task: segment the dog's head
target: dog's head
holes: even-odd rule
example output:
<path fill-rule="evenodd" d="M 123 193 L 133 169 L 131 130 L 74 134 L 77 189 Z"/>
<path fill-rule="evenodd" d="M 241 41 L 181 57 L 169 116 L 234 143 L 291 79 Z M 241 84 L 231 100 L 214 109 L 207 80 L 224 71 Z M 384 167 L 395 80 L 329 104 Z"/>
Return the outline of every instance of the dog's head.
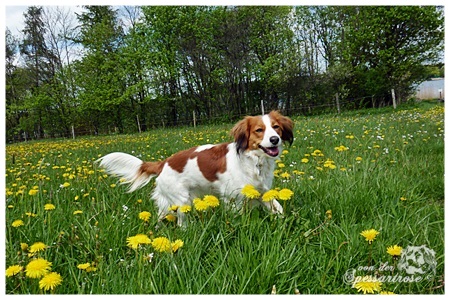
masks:
<path fill-rule="evenodd" d="M 259 157 L 264 154 L 270 157 L 278 157 L 283 142 L 287 142 L 292 145 L 293 139 L 293 123 L 291 119 L 282 115 L 277 111 L 271 111 L 270 113 L 262 116 L 248 116 L 236 124 L 231 131 L 231 134 L 234 138 L 236 144 L 237 152 L 240 153 L 247 151 L 255 151 Z"/>

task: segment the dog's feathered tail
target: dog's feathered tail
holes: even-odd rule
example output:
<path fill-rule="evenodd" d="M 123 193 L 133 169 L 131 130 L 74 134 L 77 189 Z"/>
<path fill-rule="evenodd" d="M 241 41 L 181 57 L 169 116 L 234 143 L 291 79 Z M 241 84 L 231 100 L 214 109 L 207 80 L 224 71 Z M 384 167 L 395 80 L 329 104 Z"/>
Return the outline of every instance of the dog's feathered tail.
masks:
<path fill-rule="evenodd" d="M 161 171 L 163 166 L 163 162 L 144 162 L 140 159 L 134 156 L 124 153 L 118 152 L 114 152 L 100 158 L 96 161 L 100 167 L 104 168 L 107 173 L 123 179 L 122 184 L 129 184 L 129 188 L 127 192 L 132 192 L 148 184 L 152 178 L 158 175 Z"/>

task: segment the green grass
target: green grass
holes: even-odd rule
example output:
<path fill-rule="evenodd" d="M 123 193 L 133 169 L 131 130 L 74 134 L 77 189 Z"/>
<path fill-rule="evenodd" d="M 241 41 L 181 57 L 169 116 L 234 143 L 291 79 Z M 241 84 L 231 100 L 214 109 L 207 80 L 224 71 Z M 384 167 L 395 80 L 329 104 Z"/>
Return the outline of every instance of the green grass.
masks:
<path fill-rule="evenodd" d="M 425 245 L 436 252 L 436 272 L 431 278 L 414 283 L 384 282 L 381 289 L 400 294 L 442 294 L 444 268 L 444 111 L 441 105 L 422 104 L 382 110 L 367 110 L 338 115 L 295 118 L 295 142 L 281 158 L 274 187 L 294 190 L 294 198 L 283 203 L 286 212 L 282 218 L 270 215 L 259 208 L 240 214 L 220 206 L 203 214 L 194 210 L 187 215 L 189 224 L 186 229 L 178 228 L 174 222 L 165 221 L 157 227 L 156 208 L 150 199 L 151 185 L 130 194 L 125 193 L 125 188 L 96 168 L 93 161 L 112 151 L 128 152 L 146 160 L 163 159 L 180 150 L 196 145 L 229 141 L 232 124 L 194 128 L 161 129 L 138 135 L 124 135 L 22 143 L 6 146 L 6 267 L 14 265 L 26 266 L 33 257 L 42 257 L 52 262 L 52 271 L 60 273 L 64 281 L 52 292 L 66 294 L 270 294 L 274 285 L 279 294 L 292 294 L 297 290 L 302 294 L 358 294 L 357 290 L 344 282 L 343 277 L 348 270 L 357 269 L 356 275 L 406 275 L 398 270 L 391 272 L 378 270 L 382 263 L 396 264 L 386 252 L 386 248 L 395 244 L 404 247 Z M 127 238 L 142 232 L 152 238 L 163 236 L 172 240 L 181 239 L 185 245 L 175 253 L 157 253 L 149 244 L 134 250 L 127 246 Z M 30 279 L 22 272 L 6 279 L 6 294 L 44 293 L 39 287 L 39 279 Z M 21 242 L 30 245 L 36 242 L 44 242 L 48 248 L 32 257 L 21 249 Z M 381 232 L 370 246 L 359 233 L 372 227 Z M 76 267 L 88 261 L 98 269 L 89 273 Z M 153 215 L 147 223 L 139 219 L 138 213 L 148 210 Z M 376 268 L 374 272 L 358 270 L 370 264 Z M 43 210 L 46 203 L 53 203 L 56 208 L 50 211 Z M 11 226 L 14 220 L 22 220 L 24 225 L 16 227 Z M 334 147 L 347 146 L 347 151 L 338 152 Z M 326 210 L 332 210 L 332 219 L 327 219 Z M 35 196 L 28 193 L 33 189 L 39 190 Z M 144 258 L 154 252 L 151 262 Z M 74 215 L 76 209 L 83 213 Z"/>

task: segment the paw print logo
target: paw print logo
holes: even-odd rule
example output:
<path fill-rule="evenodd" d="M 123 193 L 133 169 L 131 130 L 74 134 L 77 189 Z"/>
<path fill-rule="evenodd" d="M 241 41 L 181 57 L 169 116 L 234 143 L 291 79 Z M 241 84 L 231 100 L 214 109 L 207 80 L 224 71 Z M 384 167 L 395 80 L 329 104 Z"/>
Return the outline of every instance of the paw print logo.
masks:
<path fill-rule="evenodd" d="M 397 266 L 399 270 L 403 271 L 410 275 L 431 274 L 435 275 L 437 263 L 435 257 L 435 251 L 429 248 L 424 245 L 421 246 L 409 246 L 405 249 L 403 249 L 402 254 Z"/>

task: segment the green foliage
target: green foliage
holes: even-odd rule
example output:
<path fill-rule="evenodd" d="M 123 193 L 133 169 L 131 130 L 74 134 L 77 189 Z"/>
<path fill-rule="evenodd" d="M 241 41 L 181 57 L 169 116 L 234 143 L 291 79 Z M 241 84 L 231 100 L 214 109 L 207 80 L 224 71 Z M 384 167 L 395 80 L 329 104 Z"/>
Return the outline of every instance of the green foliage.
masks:
<path fill-rule="evenodd" d="M 193 111 L 198 121 L 212 122 L 261 112 L 261 101 L 266 109 L 278 109 L 288 114 L 297 113 L 308 114 L 335 109 L 335 95 L 339 94 L 342 110 L 363 107 L 382 107 L 391 104 L 391 89 L 395 90 L 398 104 L 410 98 L 413 87 L 430 76 L 427 65 L 438 64 L 443 56 L 444 19 L 442 7 L 428 6 L 148 6 L 136 7 L 86 6 L 77 17 L 79 24 L 63 24 L 64 30 L 55 25 L 62 15 L 45 7 L 31 6 L 25 15 L 26 27 L 18 43 L 12 35 L 7 35 L 7 124 L 8 140 L 21 139 L 16 135 L 40 137 L 55 135 L 68 136 L 71 125 L 79 133 L 128 132 L 144 131 L 151 127 L 185 125 L 193 123 Z M 60 49 L 70 42 L 76 44 L 79 55 L 75 60 L 66 59 Z M 24 65 L 14 66 L 14 50 L 20 48 Z M 443 76 L 443 66 L 441 62 L 439 72 Z"/>
<path fill-rule="evenodd" d="M 444 34 L 442 9 L 436 7 L 402 6 L 383 6 L 373 7 L 367 6 L 365 7 L 354 7 L 347 16 L 353 30 L 346 31 L 344 41 L 344 58 L 350 62 L 355 68 L 356 85 L 363 88 L 363 93 L 367 94 L 386 95 L 381 97 L 380 102 L 389 101 L 390 89 L 394 88 L 400 100 L 405 100 L 410 93 L 413 84 L 423 81 L 426 76 L 423 63 L 437 61 L 442 55 L 443 46 L 442 39 Z"/>

